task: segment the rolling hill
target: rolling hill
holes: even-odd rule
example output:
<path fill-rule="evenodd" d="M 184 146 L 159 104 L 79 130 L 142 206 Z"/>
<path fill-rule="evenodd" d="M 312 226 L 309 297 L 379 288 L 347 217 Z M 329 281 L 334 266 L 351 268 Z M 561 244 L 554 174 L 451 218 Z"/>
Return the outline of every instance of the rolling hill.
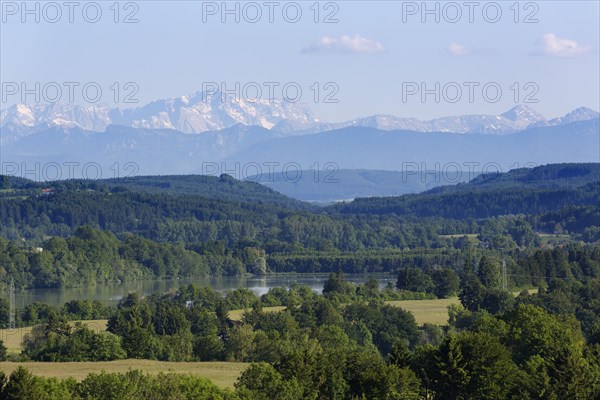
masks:
<path fill-rule="evenodd" d="M 542 166 L 529 169 L 518 169 L 502 174 L 497 173 L 479 176 L 468 183 L 436 188 L 422 193 L 395 197 L 377 197 L 356 199 L 351 202 L 328 207 L 329 212 L 347 214 L 394 214 L 399 216 L 438 217 L 454 219 L 477 218 L 487 218 L 501 215 L 516 214 L 542 214 L 573 206 L 584 206 L 598 209 L 600 202 L 600 164 L 560 164 Z M 600 221 L 591 221 L 596 225 L 600 225 Z M 596 212 L 591 214 L 595 219 Z"/>

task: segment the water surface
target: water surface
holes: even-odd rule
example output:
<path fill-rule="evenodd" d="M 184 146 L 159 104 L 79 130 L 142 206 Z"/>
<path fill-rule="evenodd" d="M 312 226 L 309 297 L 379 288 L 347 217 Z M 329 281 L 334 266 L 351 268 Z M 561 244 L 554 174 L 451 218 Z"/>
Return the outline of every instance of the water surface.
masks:
<path fill-rule="evenodd" d="M 97 285 L 93 287 L 78 288 L 44 289 L 17 290 L 14 295 L 17 308 L 22 308 L 26 305 L 36 301 L 47 303 L 53 305 L 61 305 L 70 300 L 79 299 L 97 300 L 108 305 L 114 305 L 125 295 L 132 292 L 138 292 L 144 294 L 148 294 L 156 292 L 165 292 L 193 282 L 203 286 L 209 286 L 218 291 L 225 291 L 240 288 L 249 288 L 259 295 L 266 293 L 272 287 L 287 287 L 294 283 L 308 286 L 317 292 L 321 292 L 328 274 L 314 274 L 281 274 L 261 276 L 225 277 L 209 277 L 197 279 L 151 280 Z M 389 282 L 395 283 L 396 278 L 393 274 L 379 274 L 346 274 L 345 279 L 350 282 L 363 283 L 372 278 L 377 280 L 382 288 Z M 2 297 L 7 297 L 7 293 L 2 293 Z"/>

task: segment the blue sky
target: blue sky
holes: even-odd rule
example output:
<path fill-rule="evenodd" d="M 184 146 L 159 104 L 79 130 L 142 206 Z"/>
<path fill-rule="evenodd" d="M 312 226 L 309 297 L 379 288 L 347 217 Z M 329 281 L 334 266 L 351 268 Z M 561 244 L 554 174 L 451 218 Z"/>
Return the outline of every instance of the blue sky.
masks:
<path fill-rule="evenodd" d="M 91 24 L 83 19 L 81 9 L 74 9 L 74 23 L 68 23 L 68 9 L 61 7 L 62 17 L 56 24 L 45 21 L 41 9 L 39 24 L 28 14 L 22 23 L 22 12 L 3 1 L 0 46 L 0 79 L 3 83 L 98 82 L 104 91 L 103 102 L 114 106 L 108 87 L 114 82 L 135 82 L 140 90 L 135 96 L 141 105 L 155 99 L 185 95 L 200 90 L 205 82 L 226 83 L 230 88 L 236 83 L 297 82 L 303 91 L 301 99 L 324 120 L 337 121 L 378 113 L 415 117 L 423 119 L 455 114 L 500 113 L 529 97 L 531 106 L 548 117 L 560 116 L 580 105 L 600 109 L 599 52 L 599 1 L 560 1 L 518 2 L 518 23 L 514 23 L 516 2 L 477 2 L 471 23 L 465 2 L 459 0 L 457 8 L 444 2 L 428 2 L 426 7 L 439 9 L 439 23 L 431 13 L 422 21 L 422 2 L 395 2 L 357 1 L 319 2 L 319 23 L 314 22 L 314 1 L 298 2 L 303 15 L 296 24 L 283 19 L 282 7 L 287 6 L 288 17 L 294 18 L 295 5 L 282 1 L 274 9 L 274 23 L 268 21 L 268 8 L 263 1 L 256 2 L 263 14 L 257 23 L 244 21 L 243 8 L 246 2 L 239 2 L 240 22 L 236 23 L 230 14 L 225 24 L 221 20 L 221 2 L 179 1 L 139 1 L 130 6 L 121 1 L 119 20 L 134 10 L 139 23 L 114 23 L 113 1 L 99 2 L 103 13 L 98 23 Z M 338 103 L 315 102 L 310 87 L 317 81 L 321 95 L 332 92 L 323 86 L 332 81 L 339 90 L 333 97 Z M 435 89 L 438 81 L 440 101 L 436 102 L 433 93 L 421 99 L 420 92 L 409 96 L 405 91 L 412 87 Z M 493 90 L 498 86 L 503 94 L 484 97 L 482 89 L 485 84 Z M 8 96 L 0 105 L 3 109 L 18 101 L 18 96 Z M 325 15 L 335 11 L 336 23 L 322 23 Z M 495 19 L 496 3 L 503 12 L 497 23 L 485 21 Z M 465 82 L 475 82 L 472 103 Z M 463 14 L 456 24 L 445 20 L 455 18 L 457 9 Z M 530 13 L 538 22 L 523 23 Z M 253 18 L 255 9 L 247 8 L 247 17 Z M 218 7 L 216 15 L 203 15 L 203 11 L 213 11 Z M 52 19 L 55 11 L 47 9 L 47 17 Z M 234 8 L 237 2 L 228 2 L 228 7 Z M 458 84 L 463 94 L 455 91 Z M 133 106 L 119 103 L 119 107 Z"/>

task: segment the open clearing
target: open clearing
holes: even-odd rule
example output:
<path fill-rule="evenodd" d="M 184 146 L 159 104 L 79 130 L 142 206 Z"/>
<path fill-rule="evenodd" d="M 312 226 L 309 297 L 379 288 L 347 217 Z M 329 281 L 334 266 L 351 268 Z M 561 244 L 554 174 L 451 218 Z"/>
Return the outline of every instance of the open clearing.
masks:
<path fill-rule="evenodd" d="M 455 304 L 456 305 L 461 305 L 458 296 L 446 299 L 411 300 L 393 301 L 386 301 L 386 304 L 403 308 L 408 311 L 412 312 L 418 325 L 422 325 L 425 323 L 430 323 L 438 325 L 448 325 L 448 306 Z M 529 294 L 536 294 L 539 289 L 528 289 Z M 520 291 L 512 292 L 515 297 L 519 295 Z"/>
<path fill-rule="evenodd" d="M 146 373 L 153 374 L 173 372 L 178 373 L 190 374 L 207 378 L 221 388 L 232 388 L 242 371 L 250 364 L 234 362 L 165 362 L 148 360 L 128 359 L 114 361 L 92 362 L 0 362 L 0 370 L 8 374 L 19 366 L 25 366 L 32 374 L 40 376 L 62 378 L 72 377 L 77 380 L 81 380 L 91 373 L 98 373 L 102 371 L 123 373 L 129 370 L 141 370 Z"/>
<path fill-rule="evenodd" d="M 455 239 L 463 237 L 467 237 L 468 241 L 472 244 L 477 244 L 480 242 L 478 238 L 478 234 L 450 234 L 448 235 L 440 235 L 438 236 L 442 238 Z"/>
<path fill-rule="evenodd" d="M 396 307 L 400 307 L 405 310 L 412 312 L 418 325 L 422 325 L 425 323 L 429 323 L 439 325 L 446 325 L 448 322 L 448 306 L 454 304 L 460 304 L 459 298 L 455 297 L 454 298 L 444 299 L 416 300 L 388 301 L 385 303 Z"/>
<path fill-rule="evenodd" d="M 455 298 L 445 299 L 417 300 L 387 301 L 386 304 L 399 307 L 411 312 L 415 315 L 416 322 L 420 325 L 427 323 L 431 323 L 439 325 L 446 325 L 448 321 L 448 312 L 447 307 L 452 304 L 461 304 L 456 296 Z M 235 321 L 240 321 L 244 312 L 249 310 L 238 309 L 240 310 L 233 310 L 229 312 L 229 318 Z M 275 307 L 264 307 L 262 311 L 269 312 L 276 312 L 285 310 L 285 306 L 277 306 Z"/>

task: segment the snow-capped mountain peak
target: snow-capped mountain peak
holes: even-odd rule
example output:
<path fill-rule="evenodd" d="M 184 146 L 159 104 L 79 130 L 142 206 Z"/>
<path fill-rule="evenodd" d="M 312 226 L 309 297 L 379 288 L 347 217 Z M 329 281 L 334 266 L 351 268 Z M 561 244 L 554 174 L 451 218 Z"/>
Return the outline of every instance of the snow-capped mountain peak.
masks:
<path fill-rule="evenodd" d="M 557 125 L 579 121 L 594 119 L 600 117 L 600 113 L 586 107 L 579 107 L 562 117 L 553 119 L 549 121 L 549 125 Z"/>
<path fill-rule="evenodd" d="M 539 122 L 547 120 L 546 118 L 536 111 L 530 107 L 526 105 L 517 105 L 500 115 L 507 119 L 515 122 L 529 125 L 530 124 Z"/>

